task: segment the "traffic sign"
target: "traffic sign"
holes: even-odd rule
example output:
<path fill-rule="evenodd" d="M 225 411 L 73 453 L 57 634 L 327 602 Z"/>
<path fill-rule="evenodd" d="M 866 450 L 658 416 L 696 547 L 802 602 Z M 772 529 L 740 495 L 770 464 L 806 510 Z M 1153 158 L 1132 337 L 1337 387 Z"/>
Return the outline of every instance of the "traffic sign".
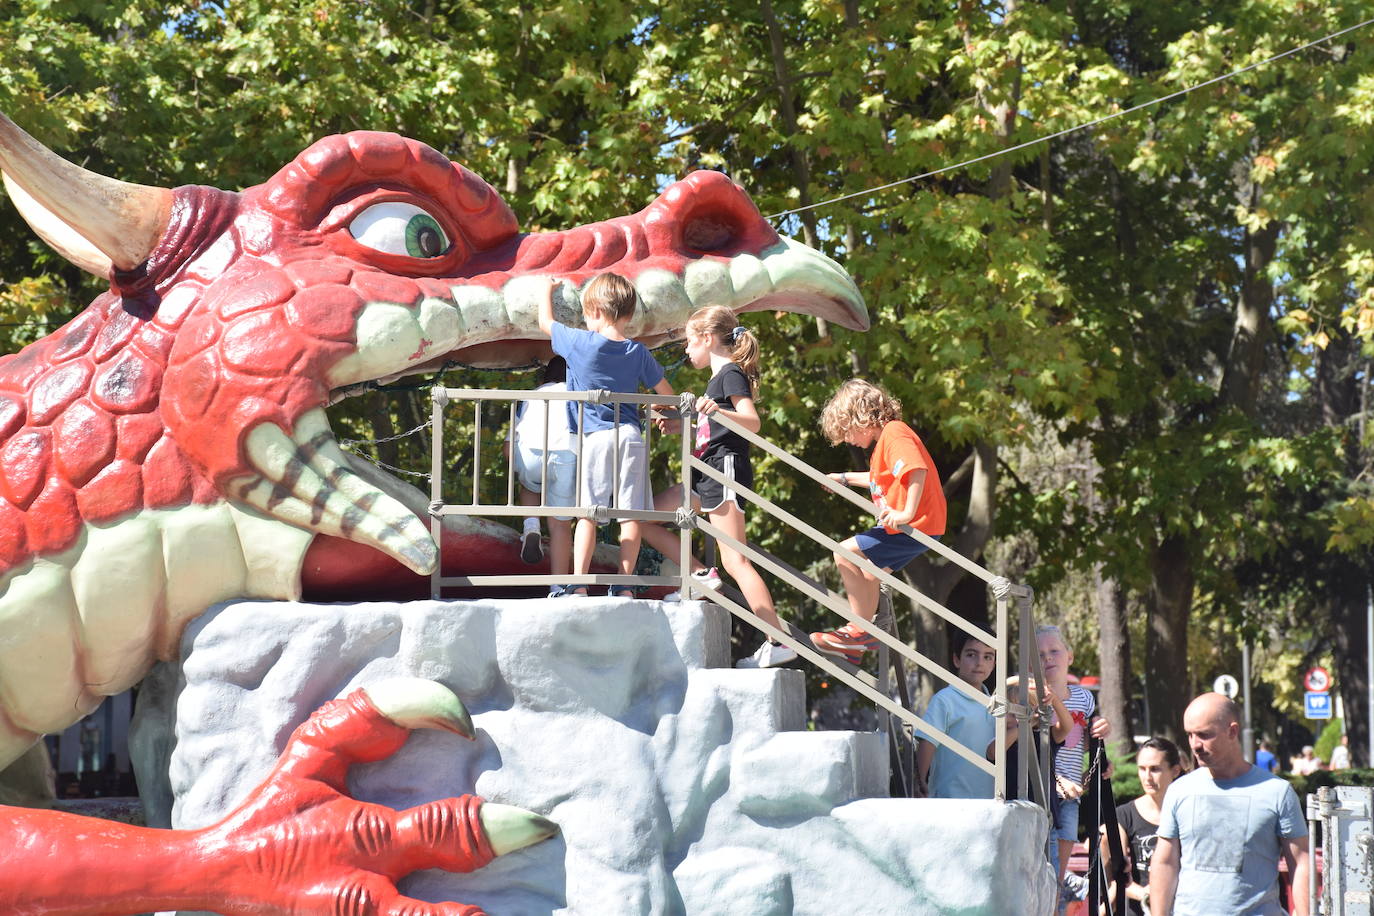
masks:
<path fill-rule="evenodd" d="M 1332 715 L 1332 704 L 1330 694 L 1325 692 L 1310 691 L 1305 694 L 1305 716 L 1309 719 L 1330 719 Z"/>
<path fill-rule="evenodd" d="M 1332 677 L 1324 667 L 1314 666 L 1306 672 L 1303 682 L 1308 691 L 1317 692 L 1324 692 L 1329 691 L 1332 685 Z"/>
<path fill-rule="evenodd" d="M 1239 689 L 1239 684 L 1236 678 L 1228 674 L 1223 674 L 1215 679 L 1213 687 L 1215 692 L 1222 694 L 1227 697 L 1233 699 L 1238 695 Z"/>

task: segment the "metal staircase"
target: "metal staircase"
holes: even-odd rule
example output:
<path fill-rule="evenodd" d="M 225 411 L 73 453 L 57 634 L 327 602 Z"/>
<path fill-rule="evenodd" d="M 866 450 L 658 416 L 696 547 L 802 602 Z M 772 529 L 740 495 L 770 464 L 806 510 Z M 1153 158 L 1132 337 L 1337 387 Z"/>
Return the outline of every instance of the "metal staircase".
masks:
<path fill-rule="evenodd" d="M 1036 644 L 1031 589 L 1000 577 L 938 541 L 908 527 L 903 529 L 938 555 L 984 582 L 994 596 L 995 632 L 989 632 L 873 564 L 860 554 L 846 553 L 854 563 L 877 577 L 885 595 L 874 623 L 853 615 L 845 598 L 751 542 L 739 542 L 691 509 L 688 482 L 694 470 L 729 486 L 739 497 L 829 554 L 844 552 L 838 542 L 755 492 L 727 478 L 691 454 L 689 436 L 680 436 L 677 481 L 683 483 L 684 504 L 671 512 L 583 504 L 580 485 L 575 507 L 522 506 L 515 502 L 515 474 L 508 469 L 504 503 L 482 501 L 484 433 L 483 405 L 493 402 L 509 404 L 509 426 L 497 423 L 497 430 L 514 427 L 517 402 L 539 400 L 577 403 L 578 418 L 588 404 L 632 404 L 683 420 L 683 429 L 694 429 L 696 396 L 686 392 L 677 397 L 600 391 L 556 392 L 434 387 L 432 394 L 431 526 L 437 543 L 443 536 L 442 518 L 454 515 L 493 517 L 568 516 L 602 521 L 628 519 L 656 522 L 682 530 L 678 576 L 631 576 L 594 573 L 580 576 L 445 576 L 437 569 L 431 580 L 431 595 L 438 599 L 445 587 L 537 585 L 541 584 L 674 586 L 686 597 L 697 596 L 717 604 L 768 637 L 795 650 L 800 657 L 876 705 L 882 730 L 888 733 L 892 785 L 900 794 L 913 795 L 915 782 L 914 747 L 918 738 L 944 746 L 994 778 L 996 799 L 1007 797 L 1010 777 L 1016 798 L 1029 799 L 1047 810 L 1050 772 L 1048 728 L 1038 728 L 1039 746 L 1017 756 L 1017 773 L 1007 774 L 1007 730 L 997 728 L 992 761 L 982 748 L 969 748 L 928 723 L 913 709 L 906 682 L 907 665 L 916 666 L 988 707 L 994 717 L 1014 716 L 1024 736 L 1032 725 L 1048 724 L 1053 714 L 1047 704 L 1031 707 L 1008 696 L 1008 674 L 1015 670 L 1020 684 L 1043 681 Z M 718 588 L 706 587 L 689 576 L 693 528 L 749 558 L 757 567 L 877 638 L 877 675 L 817 652 L 809 641 L 770 625 Z M 897 636 L 890 597 L 897 593 L 997 650 L 995 682 L 991 696 L 984 695 L 957 677 L 941 660 L 932 659 Z M 444 502 L 444 410 L 472 403 L 472 457 L 471 502 Z M 815 485 L 876 516 L 875 505 L 773 443 L 716 413 L 712 419 Z M 584 432 L 576 431 L 579 455 Z"/>

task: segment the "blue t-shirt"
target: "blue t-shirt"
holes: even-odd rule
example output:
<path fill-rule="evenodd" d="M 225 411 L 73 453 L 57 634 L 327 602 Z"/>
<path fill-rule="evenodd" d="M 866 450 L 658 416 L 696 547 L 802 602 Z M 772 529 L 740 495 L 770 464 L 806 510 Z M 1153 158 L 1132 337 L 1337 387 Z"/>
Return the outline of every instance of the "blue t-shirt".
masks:
<path fill-rule="evenodd" d="M 564 357 L 567 363 L 567 387 L 569 391 L 604 390 L 621 393 L 637 393 L 642 388 L 652 390 L 665 377 L 662 368 L 644 345 L 632 340 L 614 341 L 598 333 L 570 327 L 554 321 L 551 330 L 552 349 L 555 353 Z M 614 404 L 583 404 L 583 428 L 585 433 L 614 428 Z M 639 410 L 637 404 L 621 404 L 619 422 L 639 427 Z M 568 428 L 576 432 L 578 420 L 578 402 L 567 403 Z"/>
<path fill-rule="evenodd" d="M 985 705 L 952 686 L 947 686 L 933 696 L 923 716 L 927 722 L 944 732 L 978 755 L 982 755 L 995 736 L 995 722 Z M 944 798 L 989 799 L 993 797 L 995 784 L 993 775 L 985 772 L 944 746 L 937 746 L 931 765 L 928 781 L 930 796 Z"/>
<path fill-rule="evenodd" d="M 1202 767 L 1170 784 L 1162 804 L 1158 836 L 1180 840 L 1181 863 L 1174 909 L 1175 916 L 1283 916 L 1277 877 L 1283 839 L 1305 838 L 1308 829 L 1294 789 L 1285 781 L 1255 766 L 1233 780 L 1213 780 L 1208 770 Z"/>
<path fill-rule="evenodd" d="M 1256 751 L 1255 760 L 1255 764 L 1262 769 L 1272 773 L 1277 772 L 1277 758 L 1272 752 L 1262 749 Z"/>

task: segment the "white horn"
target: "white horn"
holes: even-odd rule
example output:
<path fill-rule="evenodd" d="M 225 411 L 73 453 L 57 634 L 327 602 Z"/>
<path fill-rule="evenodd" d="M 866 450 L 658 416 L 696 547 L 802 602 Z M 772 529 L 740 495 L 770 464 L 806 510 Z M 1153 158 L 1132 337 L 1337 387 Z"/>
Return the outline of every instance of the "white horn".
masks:
<path fill-rule="evenodd" d="M 17 209 L 36 234 L 65 259 L 89 273 L 102 278 L 109 278 L 112 265 L 111 259 L 97 248 L 87 239 L 40 204 L 22 187 L 6 173 L 0 173 L 5 187 Z"/>
<path fill-rule="evenodd" d="M 36 232 L 58 251 L 85 270 L 108 277 L 109 265 L 128 271 L 146 260 L 164 233 L 169 222 L 172 194 L 169 189 L 126 183 L 94 173 L 61 159 L 0 113 L 0 167 L 5 173 L 5 183 L 13 195 L 16 185 L 24 195 L 14 194 L 17 207 Z"/>

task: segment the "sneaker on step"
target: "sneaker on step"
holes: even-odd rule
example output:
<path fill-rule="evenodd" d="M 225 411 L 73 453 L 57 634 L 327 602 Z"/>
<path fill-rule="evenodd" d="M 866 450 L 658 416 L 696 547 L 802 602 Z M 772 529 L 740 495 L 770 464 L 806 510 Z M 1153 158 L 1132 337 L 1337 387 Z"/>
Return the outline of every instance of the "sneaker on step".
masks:
<path fill-rule="evenodd" d="M 740 659 L 734 667 L 743 669 L 766 668 L 784 664 L 797 658 L 797 652 L 789 647 L 774 643 L 770 640 L 765 640 L 758 650 L 749 657 Z"/>
<path fill-rule="evenodd" d="M 878 639 L 852 624 L 848 624 L 836 630 L 810 634 L 810 640 L 817 650 L 823 653 L 841 658 L 855 665 L 860 664 L 866 651 L 876 646 Z"/>
<path fill-rule="evenodd" d="M 521 540 L 520 558 L 525 563 L 531 565 L 538 564 L 543 558 L 543 550 L 540 532 L 536 530 L 528 530 L 523 533 Z"/>
<path fill-rule="evenodd" d="M 718 590 L 722 584 L 718 571 L 714 566 L 691 574 L 692 579 L 697 583 L 705 587 Z M 676 602 L 682 600 L 682 595 L 680 591 L 673 591 L 664 596 L 664 601 Z"/>

